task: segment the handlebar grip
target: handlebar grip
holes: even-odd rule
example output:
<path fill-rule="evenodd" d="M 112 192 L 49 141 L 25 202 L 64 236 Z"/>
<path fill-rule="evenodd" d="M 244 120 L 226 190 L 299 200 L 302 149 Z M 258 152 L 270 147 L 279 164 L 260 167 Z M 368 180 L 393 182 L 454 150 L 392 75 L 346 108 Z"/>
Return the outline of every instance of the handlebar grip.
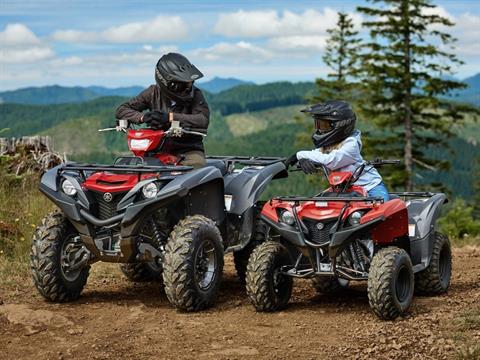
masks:
<path fill-rule="evenodd" d="M 399 164 L 402 162 L 399 160 L 382 160 L 381 163 L 386 164 Z"/>

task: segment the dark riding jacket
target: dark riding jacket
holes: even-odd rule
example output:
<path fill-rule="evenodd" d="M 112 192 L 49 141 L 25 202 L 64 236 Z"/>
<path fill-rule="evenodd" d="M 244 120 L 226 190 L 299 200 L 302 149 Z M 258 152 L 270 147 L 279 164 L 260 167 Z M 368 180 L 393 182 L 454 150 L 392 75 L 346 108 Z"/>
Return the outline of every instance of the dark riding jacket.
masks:
<path fill-rule="evenodd" d="M 191 100 L 187 102 L 173 101 L 162 94 L 159 86 L 155 85 L 151 85 L 137 96 L 122 104 L 117 108 L 115 114 L 117 119 L 125 119 L 133 123 L 140 123 L 144 110 L 154 111 L 173 112 L 173 120 L 179 121 L 181 126 L 185 128 L 207 129 L 209 124 L 209 107 L 200 89 L 193 87 L 193 96 Z M 183 135 L 182 137 L 174 138 L 168 138 L 164 146 L 164 151 L 175 154 L 179 154 L 195 150 L 204 151 L 203 141 L 201 136 L 193 135 Z"/>

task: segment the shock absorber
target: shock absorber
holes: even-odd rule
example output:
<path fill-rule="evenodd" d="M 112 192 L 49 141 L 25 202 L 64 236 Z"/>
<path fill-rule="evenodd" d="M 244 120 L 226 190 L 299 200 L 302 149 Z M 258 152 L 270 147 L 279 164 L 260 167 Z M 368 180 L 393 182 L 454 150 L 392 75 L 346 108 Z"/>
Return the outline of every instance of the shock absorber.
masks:
<path fill-rule="evenodd" d="M 159 250 L 163 250 L 163 243 L 166 236 L 165 235 L 160 229 L 153 216 L 149 219 L 149 223 L 152 233 L 152 238 L 151 242 L 153 246 Z"/>
<path fill-rule="evenodd" d="M 353 257 L 354 262 L 354 266 L 358 269 L 357 270 L 365 271 L 365 266 L 366 260 L 365 255 L 361 248 L 357 242 L 358 241 L 353 241 L 351 244 L 351 253 Z"/>

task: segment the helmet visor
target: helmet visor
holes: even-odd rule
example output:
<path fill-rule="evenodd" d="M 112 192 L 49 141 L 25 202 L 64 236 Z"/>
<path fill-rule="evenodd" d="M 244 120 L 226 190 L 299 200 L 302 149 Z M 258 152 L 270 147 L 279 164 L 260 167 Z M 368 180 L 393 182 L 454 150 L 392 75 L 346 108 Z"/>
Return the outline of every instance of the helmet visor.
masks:
<path fill-rule="evenodd" d="M 315 128 L 318 132 L 323 133 L 333 130 L 333 127 L 331 122 L 327 120 L 315 119 Z"/>
<path fill-rule="evenodd" d="M 167 86 L 170 91 L 176 94 L 183 96 L 187 95 L 191 92 L 193 84 L 193 81 L 188 82 L 174 81 L 172 80 L 167 83 Z"/>

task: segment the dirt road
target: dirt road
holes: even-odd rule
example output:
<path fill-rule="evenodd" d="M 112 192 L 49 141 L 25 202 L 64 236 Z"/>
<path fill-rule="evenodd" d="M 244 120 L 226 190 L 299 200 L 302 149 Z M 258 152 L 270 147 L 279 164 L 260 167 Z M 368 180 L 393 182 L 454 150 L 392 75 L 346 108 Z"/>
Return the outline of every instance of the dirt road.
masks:
<path fill-rule="evenodd" d="M 273 314 L 255 313 L 235 275 L 231 260 L 227 261 L 225 278 L 216 307 L 205 312 L 190 314 L 177 313 L 169 304 L 159 284 L 133 284 L 124 279 L 113 265 L 94 264 L 89 282 L 80 300 L 69 304 L 53 304 L 44 302 L 36 292 L 29 277 L 14 287 L 0 286 L 0 359 L 147 359 L 151 358 L 164 359 L 298 359 L 362 358 L 379 359 L 449 359 L 463 356 L 472 359 L 480 357 L 480 248 L 455 249 L 452 285 L 448 295 L 437 297 L 416 297 L 409 316 L 393 322 L 379 321 L 369 310 L 365 287 L 358 283 L 340 296 L 318 296 L 308 281 L 297 281 L 291 303 L 287 310 Z"/>

